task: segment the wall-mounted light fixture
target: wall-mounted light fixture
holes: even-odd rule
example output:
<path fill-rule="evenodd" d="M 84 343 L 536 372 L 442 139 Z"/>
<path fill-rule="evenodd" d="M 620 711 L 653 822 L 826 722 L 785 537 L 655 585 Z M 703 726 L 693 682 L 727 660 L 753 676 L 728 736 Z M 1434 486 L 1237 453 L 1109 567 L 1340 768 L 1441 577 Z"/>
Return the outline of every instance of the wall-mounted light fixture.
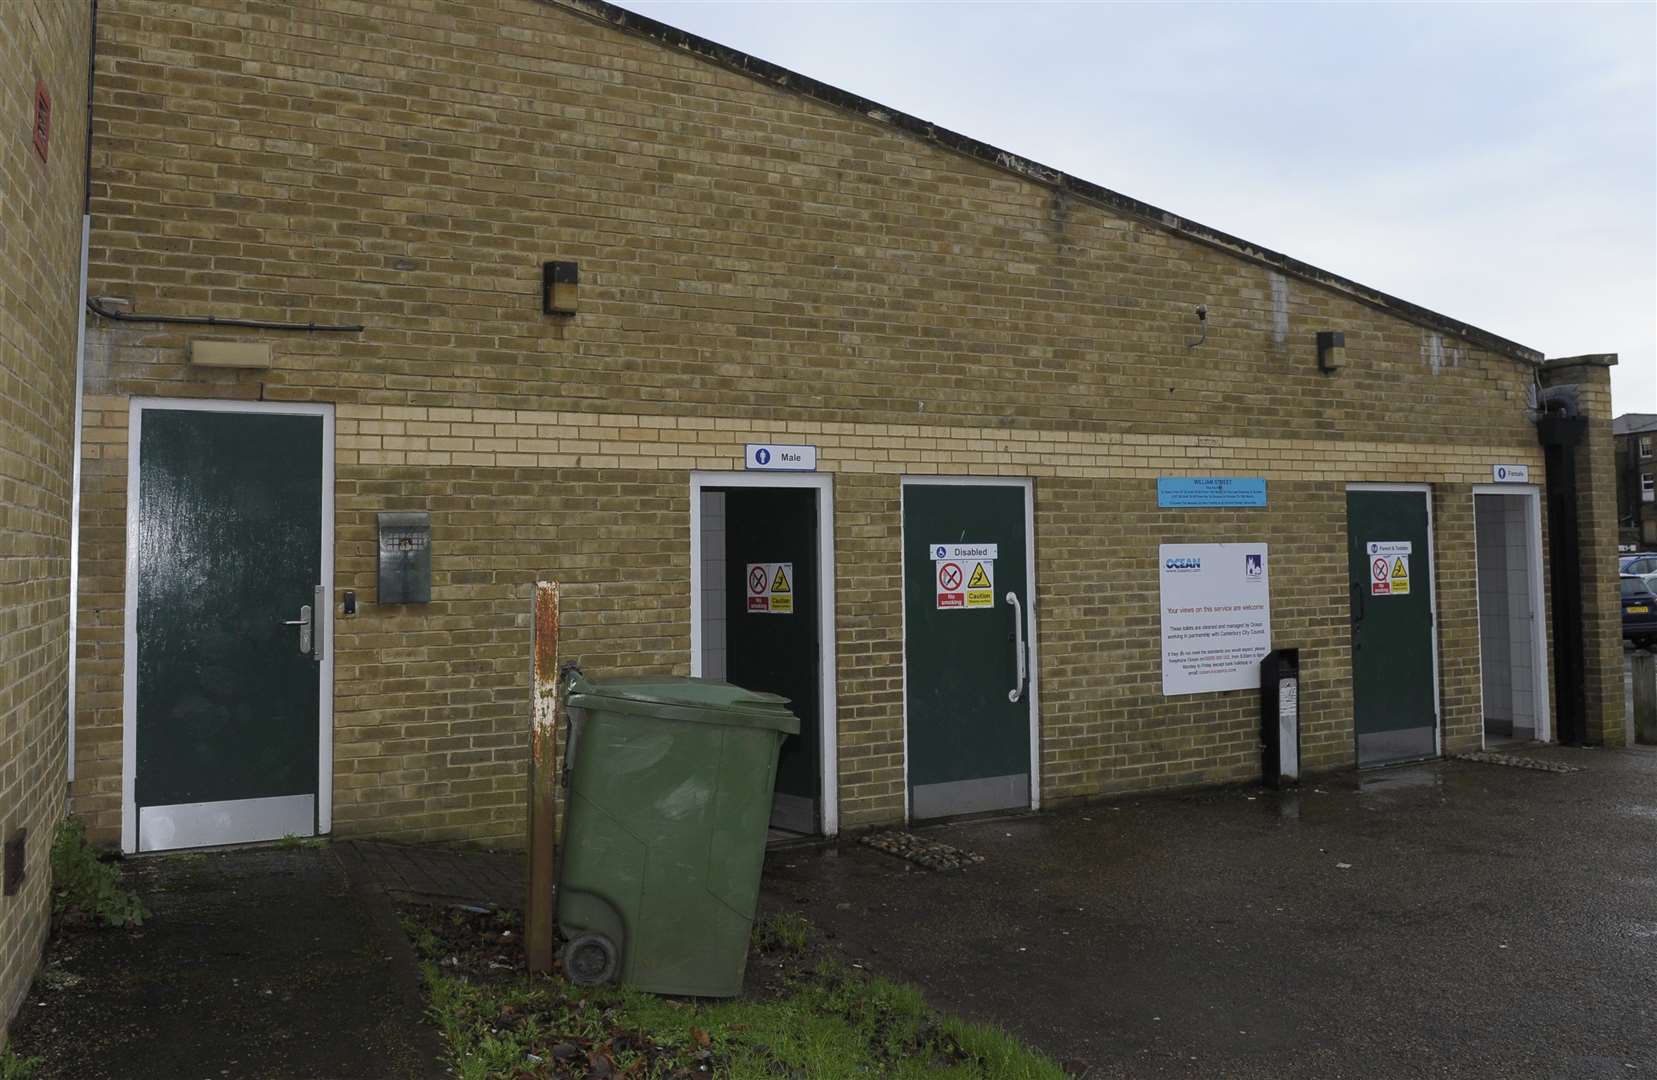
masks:
<path fill-rule="evenodd" d="M 551 261 L 543 263 L 543 313 L 550 315 L 574 316 L 577 310 L 578 282 L 578 263 L 571 261 Z"/>
<path fill-rule="evenodd" d="M 1199 322 L 1200 335 L 1193 339 L 1187 339 L 1185 343 L 1187 348 L 1194 348 L 1206 342 L 1208 308 L 1204 305 L 1199 305 L 1195 310 L 1195 316 Z"/>
<path fill-rule="evenodd" d="M 1318 362 L 1320 369 L 1325 372 L 1333 372 L 1339 370 L 1345 363 L 1345 349 L 1344 332 L 1334 331 L 1323 331 L 1316 334 Z"/>

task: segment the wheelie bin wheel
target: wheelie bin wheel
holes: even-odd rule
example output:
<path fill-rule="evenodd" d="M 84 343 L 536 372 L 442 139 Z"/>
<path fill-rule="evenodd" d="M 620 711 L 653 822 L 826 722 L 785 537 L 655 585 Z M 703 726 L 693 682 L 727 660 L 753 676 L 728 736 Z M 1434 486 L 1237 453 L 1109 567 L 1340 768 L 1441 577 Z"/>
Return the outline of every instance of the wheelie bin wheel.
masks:
<path fill-rule="evenodd" d="M 562 958 L 565 975 L 572 982 L 578 985 L 600 985 L 614 981 L 619 967 L 617 948 L 606 935 L 595 933 L 581 934 L 567 943 L 563 951 Z"/>

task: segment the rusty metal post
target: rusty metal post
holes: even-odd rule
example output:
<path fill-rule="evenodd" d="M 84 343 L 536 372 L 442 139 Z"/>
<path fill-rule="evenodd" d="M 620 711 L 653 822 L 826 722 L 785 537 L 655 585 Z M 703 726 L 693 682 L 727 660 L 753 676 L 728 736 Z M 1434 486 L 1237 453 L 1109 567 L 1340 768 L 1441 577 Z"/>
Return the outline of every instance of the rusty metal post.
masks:
<path fill-rule="evenodd" d="M 555 936 L 554 908 L 556 824 L 555 803 L 558 763 L 556 753 L 556 723 L 558 711 L 558 650 L 559 600 L 557 582 L 537 581 L 532 599 L 532 709 L 530 738 L 528 852 L 528 891 L 525 914 L 525 945 L 529 972 L 544 973 L 552 970 Z"/>

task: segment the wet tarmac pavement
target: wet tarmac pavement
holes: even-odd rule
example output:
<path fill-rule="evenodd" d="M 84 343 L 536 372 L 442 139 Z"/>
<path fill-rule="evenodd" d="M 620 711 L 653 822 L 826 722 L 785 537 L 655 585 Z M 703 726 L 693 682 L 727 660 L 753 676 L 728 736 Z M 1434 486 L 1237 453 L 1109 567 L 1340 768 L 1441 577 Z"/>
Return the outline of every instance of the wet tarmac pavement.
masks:
<path fill-rule="evenodd" d="M 1657 749 L 1597 750 L 1515 747 L 1508 752 L 1585 767 L 1569 775 L 1453 760 L 1326 778 L 1285 795 L 1255 788 L 1105 802 L 1060 811 L 918 829 L 920 835 L 985 855 L 985 863 L 949 873 L 933 872 L 856 843 L 776 850 L 768 857 L 763 907 L 804 911 L 848 952 L 882 973 L 918 983 L 937 1007 L 1005 1026 L 1091 1077 L 1657 1077 Z"/>
<path fill-rule="evenodd" d="M 125 881 L 147 904 L 152 914 L 139 929 L 83 927 L 54 935 L 46 967 L 20 1009 L 11 1033 L 18 1055 L 43 1057 L 35 1080 L 438 1080 L 450 1074 L 439 1062 L 443 1046 L 436 1029 L 426 1023 L 413 952 L 395 924 L 352 884 L 328 846 L 272 847 L 141 857 L 125 861 Z"/>

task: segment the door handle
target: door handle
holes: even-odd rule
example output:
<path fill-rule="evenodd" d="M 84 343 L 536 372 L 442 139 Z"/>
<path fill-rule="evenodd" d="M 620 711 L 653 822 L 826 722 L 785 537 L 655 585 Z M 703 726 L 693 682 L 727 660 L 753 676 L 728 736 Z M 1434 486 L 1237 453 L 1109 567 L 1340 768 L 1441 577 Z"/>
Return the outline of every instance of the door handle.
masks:
<path fill-rule="evenodd" d="M 315 587 L 313 640 L 312 658 L 319 662 L 323 659 L 327 622 L 326 613 L 328 609 L 326 605 L 330 602 L 327 586 L 319 585 Z"/>
<path fill-rule="evenodd" d="M 1015 637 L 1015 653 L 1017 680 L 1014 688 L 1008 692 L 1008 701 L 1017 703 L 1022 696 L 1027 680 L 1028 672 L 1024 636 L 1024 621 L 1022 609 L 1017 594 L 1009 590 L 1006 594 L 1006 600 L 1013 610 Z"/>
<path fill-rule="evenodd" d="M 304 655 L 312 652 L 313 622 L 312 606 L 308 605 L 301 605 L 300 619 L 283 621 L 282 626 L 299 626 L 299 652 Z"/>

